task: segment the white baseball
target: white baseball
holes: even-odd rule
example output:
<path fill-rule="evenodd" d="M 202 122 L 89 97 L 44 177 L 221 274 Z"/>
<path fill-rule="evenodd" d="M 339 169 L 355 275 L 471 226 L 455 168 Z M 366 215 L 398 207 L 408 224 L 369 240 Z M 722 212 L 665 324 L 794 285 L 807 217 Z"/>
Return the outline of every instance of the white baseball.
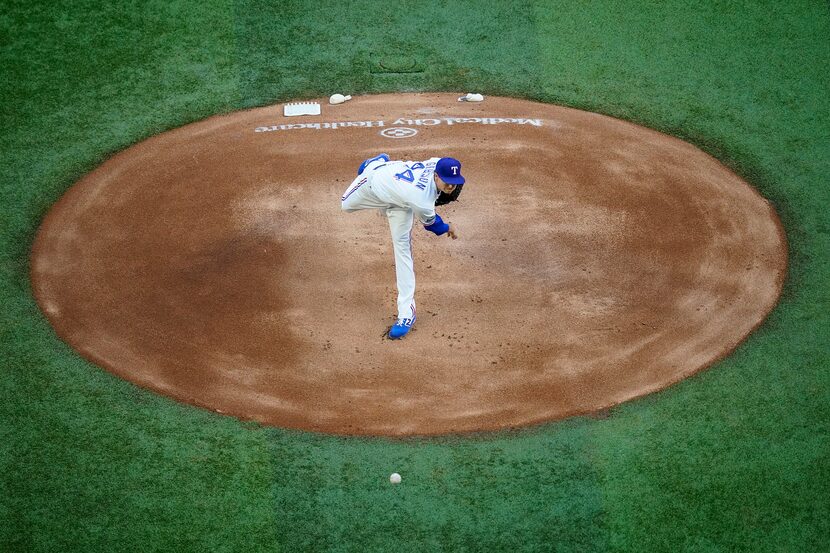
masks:
<path fill-rule="evenodd" d="M 391 484 L 397 484 L 401 483 L 401 475 L 397 473 L 392 473 L 389 478 Z"/>

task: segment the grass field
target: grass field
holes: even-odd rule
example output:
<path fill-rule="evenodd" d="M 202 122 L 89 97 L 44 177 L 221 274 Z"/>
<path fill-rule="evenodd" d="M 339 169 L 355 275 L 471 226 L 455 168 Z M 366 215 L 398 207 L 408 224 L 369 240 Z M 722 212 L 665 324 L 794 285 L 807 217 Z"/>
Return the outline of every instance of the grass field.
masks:
<path fill-rule="evenodd" d="M 2 111 L 0 182 L 0 339 L 0 551 L 736 551 L 826 551 L 830 542 L 830 238 L 830 9 L 827 2 L 502 2 L 409 2 L 404 9 L 369 0 L 350 3 L 230 1 L 64 2 L 29 3 L 0 0 L 0 103 Z M 572 106 L 628 119 L 691 141 L 735 169 L 775 205 L 784 223 L 790 247 L 789 274 L 781 302 L 761 328 L 729 358 L 678 386 L 614 409 L 608 419 L 577 418 L 521 431 L 424 440 L 351 439 L 265 428 L 176 403 L 122 381 L 86 362 L 56 338 L 32 297 L 27 262 L 34 234 L 47 210 L 77 179 L 112 154 L 151 135 L 218 113 L 300 97 L 422 90 L 510 95 Z M 376 56 L 414 58 L 424 69 L 420 73 L 380 74 L 371 71 Z M 392 488 L 385 479 L 394 469 L 404 475 L 404 484 Z"/>

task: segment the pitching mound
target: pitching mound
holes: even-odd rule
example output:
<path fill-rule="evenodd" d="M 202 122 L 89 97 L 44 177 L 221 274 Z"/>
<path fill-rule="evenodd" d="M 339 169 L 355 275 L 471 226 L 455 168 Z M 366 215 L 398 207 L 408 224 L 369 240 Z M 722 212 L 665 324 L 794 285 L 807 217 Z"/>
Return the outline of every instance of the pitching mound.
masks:
<path fill-rule="evenodd" d="M 609 117 L 543 104 L 493 97 L 480 104 L 456 102 L 457 94 L 411 94 L 361 97 L 336 107 L 323 102 L 321 116 L 282 117 L 282 105 L 215 117 L 156 136 L 113 157 L 70 189 L 49 213 L 35 240 L 31 274 L 37 300 L 60 336 L 86 358 L 135 383 L 192 404 L 278 426 L 346 434 L 423 435 L 514 427 L 599 410 L 674 384 L 730 353 L 764 318 L 777 302 L 786 268 L 786 242 L 774 210 L 758 193 L 716 160 L 681 140 Z M 401 342 L 382 338 L 395 313 L 394 264 L 387 221 L 374 212 L 342 214 L 339 200 L 361 161 L 380 152 L 411 161 L 448 154 L 463 161 L 467 184 L 459 202 L 437 210 L 459 228 L 459 240 L 436 237 L 416 227 L 413 232 L 419 318 L 413 331 Z"/>

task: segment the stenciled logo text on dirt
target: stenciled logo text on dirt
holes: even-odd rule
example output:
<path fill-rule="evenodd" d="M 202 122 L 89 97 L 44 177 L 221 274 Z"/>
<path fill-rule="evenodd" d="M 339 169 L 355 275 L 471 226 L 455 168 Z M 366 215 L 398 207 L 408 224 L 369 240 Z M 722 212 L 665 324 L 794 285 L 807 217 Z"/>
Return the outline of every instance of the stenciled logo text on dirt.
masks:
<path fill-rule="evenodd" d="M 454 117 L 443 117 L 441 118 L 407 119 L 402 118 L 389 122 L 389 126 L 417 126 L 426 127 L 444 125 L 450 126 L 460 124 L 501 125 L 530 125 L 536 127 L 543 127 L 543 120 L 526 118 Z M 382 128 L 387 126 L 387 120 L 374 120 L 372 121 L 350 121 L 295 123 L 256 127 L 253 131 L 258 133 L 279 131 L 309 129 L 320 130 L 332 130 L 344 128 Z"/>

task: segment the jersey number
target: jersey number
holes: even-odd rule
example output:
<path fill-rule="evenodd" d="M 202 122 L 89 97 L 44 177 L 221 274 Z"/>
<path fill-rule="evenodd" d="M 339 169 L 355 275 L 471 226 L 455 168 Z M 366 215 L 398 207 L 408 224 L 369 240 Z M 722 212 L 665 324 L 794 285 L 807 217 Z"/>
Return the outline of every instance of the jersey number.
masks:
<path fill-rule="evenodd" d="M 414 177 L 413 170 L 416 170 L 425 168 L 425 164 L 417 162 L 412 165 L 407 167 L 405 171 L 398 173 L 394 175 L 396 179 L 405 181 L 411 183 L 415 181 Z"/>

